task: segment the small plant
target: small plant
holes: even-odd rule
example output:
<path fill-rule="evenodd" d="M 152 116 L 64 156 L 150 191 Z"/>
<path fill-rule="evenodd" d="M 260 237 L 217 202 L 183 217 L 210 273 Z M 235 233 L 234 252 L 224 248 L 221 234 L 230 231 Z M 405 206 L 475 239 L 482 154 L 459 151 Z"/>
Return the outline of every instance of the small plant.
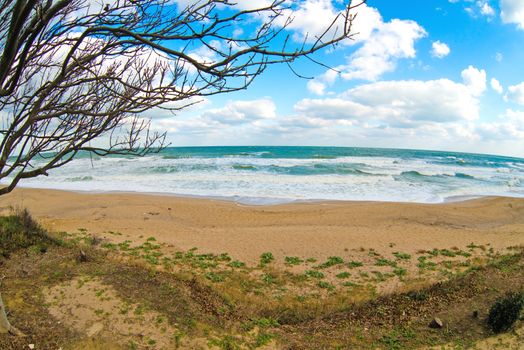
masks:
<path fill-rule="evenodd" d="M 318 266 L 321 268 L 327 268 L 332 266 L 339 265 L 344 263 L 344 261 L 341 257 L 337 256 L 331 256 L 329 257 L 328 257 L 327 261 L 320 265 Z"/>
<path fill-rule="evenodd" d="M 407 253 L 401 252 L 394 252 L 393 255 L 399 260 L 409 260 L 411 259 L 411 255 Z"/>
<path fill-rule="evenodd" d="M 381 259 L 377 259 L 375 263 L 376 266 L 387 266 L 396 267 L 397 265 L 397 263 L 393 261 L 383 258 L 379 258 Z"/>
<path fill-rule="evenodd" d="M 407 274 L 407 270 L 404 268 L 400 267 L 396 267 L 393 271 L 393 273 L 399 277 L 403 277 L 404 276 Z"/>
<path fill-rule="evenodd" d="M 330 291 L 335 289 L 335 286 L 325 281 L 319 281 L 317 284 L 318 287 L 324 289 L 330 290 Z"/>
<path fill-rule="evenodd" d="M 213 272 L 209 272 L 205 274 L 205 278 L 211 281 L 211 282 L 216 283 L 224 281 L 224 277 L 221 275 Z"/>
<path fill-rule="evenodd" d="M 336 277 L 340 279 L 345 279 L 350 277 L 351 275 L 351 273 L 347 272 L 343 272 L 336 275 Z"/>
<path fill-rule="evenodd" d="M 314 278 L 321 279 L 325 277 L 323 273 L 319 271 L 313 270 L 307 270 L 305 273 L 306 276 Z"/>
<path fill-rule="evenodd" d="M 285 260 L 286 265 L 292 266 L 293 265 L 298 265 L 302 263 L 304 261 L 298 257 L 294 256 L 289 257 L 287 256 L 286 255 Z"/>
<path fill-rule="evenodd" d="M 520 292 L 518 293 L 510 293 L 496 301 L 492 306 L 489 313 L 487 321 L 488 325 L 494 333 L 500 333 L 509 330 L 518 319 L 524 306 L 524 293 Z"/>
<path fill-rule="evenodd" d="M 271 263 L 273 260 L 274 262 L 274 257 L 272 253 L 270 252 L 264 252 L 260 257 L 260 265 L 264 266 L 265 265 Z"/>
<path fill-rule="evenodd" d="M 347 267 L 351 269 L 358 267 L 362 267 L 363 265 L 363 263 L 358 261 L 351 261 L 347 263 Z"/>
<path fill-rule="evenodd" d="M 230 267 L 237 268 L 245 267 L 245 263 L 242 262 L 237 260 L 235 260 L 228 263 L 229 268 Z"/>

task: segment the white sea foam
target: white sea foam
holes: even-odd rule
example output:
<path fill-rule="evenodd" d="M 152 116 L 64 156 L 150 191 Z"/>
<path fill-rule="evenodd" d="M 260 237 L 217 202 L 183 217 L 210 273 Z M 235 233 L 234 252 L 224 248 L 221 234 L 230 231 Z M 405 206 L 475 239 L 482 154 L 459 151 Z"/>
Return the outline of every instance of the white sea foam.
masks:
<path fill-rule="evenodd" d="M 51 170 L 50 176 L 24 180 L 21 186 L 82 191 L 133 191 L 219 198 L 227 198 L 245 203 L 271 204 L 299 200 L 348 200 L 393 201 L 436 203 L 455 198 L 464 198 L 473 196 L 500 195 L 524 197 L 524 162 L 491 163 L 482 159 L 484 166 L 468 162 L 457 156 L 430 157 L 368 156 L 342 156 L 326 158 L 304 158 L 268 157 L 269 152 L 262 150 L 229 155 L 169 157 L 162 155 L 152 155 L 141 158 L 87 158 L 76 159 L 62 168 Z"/>

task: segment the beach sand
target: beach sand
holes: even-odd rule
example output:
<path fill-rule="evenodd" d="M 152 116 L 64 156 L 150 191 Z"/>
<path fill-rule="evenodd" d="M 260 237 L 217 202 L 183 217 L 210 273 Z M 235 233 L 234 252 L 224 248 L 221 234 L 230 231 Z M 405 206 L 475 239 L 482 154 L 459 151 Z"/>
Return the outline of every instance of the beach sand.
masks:
<path fill-rule="evenodd" d="M 97 194 L 35 189 L 16 189 L 13 193 L 0 197 L 0 206 L 5 212 L 14 207 L 27 208 L 44 226 L 52 231 L 76 232 L 80 229 L 110 241 L 119 242 L 126 240 L 139 241 L 152 236 L 174 250 L 186 250 L 196 247 L 201 252 L 217 254 L 227 252 L 234 258 L 249 263 L 256 263 L 263 252 L 272 252 L 278 261 L 287 256 L 322 259 L 336 255 L 346 257 L 371 248 L 382 254 L 400 251 L 412 254 L 422 250 L 459 248 L 463 249 L 471 243 L 499 250 L 518 245 L 524 245 L 524 199 L 495 197 L 441 204 L 425 204 L 370 202 L 330 202 L 298 203 L 269 206 L 248 206 L 224 201 L 131 193 L 109 193 Z"/>

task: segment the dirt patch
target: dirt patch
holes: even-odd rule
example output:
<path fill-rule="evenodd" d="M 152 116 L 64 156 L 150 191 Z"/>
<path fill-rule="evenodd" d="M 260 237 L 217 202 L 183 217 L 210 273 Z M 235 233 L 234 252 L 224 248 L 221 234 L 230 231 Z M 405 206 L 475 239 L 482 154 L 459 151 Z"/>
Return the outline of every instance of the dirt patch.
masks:
<path fill-rule="evenodd" d="M 103 284 L 100 280 L 85 276 L 68 281 L 44 291 L 50 314 L 66 326 L 70 327 L 89 338 L 110 338 L 114 341 L 118 339 L 117 343 L 126 344 L 137 348 L 160 349 L 174 347 L 173 334 L 177 334 L 177 328 L 169 323 L 165 316 L 157 312 L 150 310 L 139 304 L 130 304 L 118 297 L 116 291 L 109 285 Z"/>

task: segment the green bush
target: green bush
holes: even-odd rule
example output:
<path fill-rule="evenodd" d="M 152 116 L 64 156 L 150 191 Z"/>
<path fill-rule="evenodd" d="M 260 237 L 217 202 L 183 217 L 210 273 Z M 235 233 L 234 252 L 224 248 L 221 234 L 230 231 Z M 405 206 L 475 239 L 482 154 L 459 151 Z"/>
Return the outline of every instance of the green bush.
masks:
<path fill-rule="evenodd" d="M 487 323 L 493 332 L 498 333 L 509 330 L 516 321 L 517 321 L 524 306 L 524 294 L 521 292 L 517 293 L 508 293 L 506 296 L 499 299 L 492 305 L 488 316 Z"/>
<path fill-rule="evenodd" d="M 0 258 L 7 258 L 13 252 L 19 249 L 27 248 L 33 246 L 37 246 L 40 251 L 45 252 L 47 244 L 48 245 L 54 242 L 53 241 L 31 216 L 28 211 L 26 209 L 16 211 L 13 215 L 0 217 Z"/>

